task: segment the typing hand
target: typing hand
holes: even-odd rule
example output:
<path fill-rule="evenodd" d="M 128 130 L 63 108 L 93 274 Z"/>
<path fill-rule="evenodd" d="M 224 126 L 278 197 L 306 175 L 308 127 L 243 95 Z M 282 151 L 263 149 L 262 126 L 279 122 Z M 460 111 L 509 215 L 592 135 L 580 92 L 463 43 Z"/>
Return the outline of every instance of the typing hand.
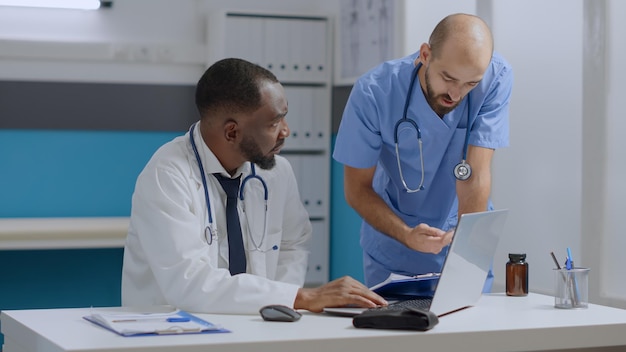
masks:
<path fill-rule="evenodd" d="M 324 307 L 338 307 L 352 305 L 352 306 L 372 308 L 372 307 L 388 305 L 382 297 L 370 290 L 360 282 L 350 277 L 346 276 L 335 280 L 316 288 L 301 288 L 298 292 L 294 305 L 295 309 L 305 309 L 314 312 L 322 312 Z"/>

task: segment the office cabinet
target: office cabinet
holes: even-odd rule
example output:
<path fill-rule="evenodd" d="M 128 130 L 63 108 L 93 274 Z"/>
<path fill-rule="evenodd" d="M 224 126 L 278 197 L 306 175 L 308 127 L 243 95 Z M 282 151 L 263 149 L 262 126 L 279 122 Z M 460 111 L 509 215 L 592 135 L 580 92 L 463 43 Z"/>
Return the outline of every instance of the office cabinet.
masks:
<path fill-rule="evenodd" d="M 287 121 L 291 131 L 281 154 L 289 160 L 295 173 L 302 202 L 309 214 L 313 229 L 306 285 L 314 286 L 327 282 L 329 277 L 330 156 L 331 110 L 331 59 L 330 20 L 324 16 L 309 16 L 226 11 L 209 15 L 208 23 L 208 64 L 229 57 L 241 58 L 257 64 L 273 72 L 283 85 L 288 102 Z"/>
<path fill-rule="evenodd" d="M 301 199 L 311 218 L 326 218 L 329 205 L 329 192 L 319 190 L 329 190 L 329 178 L 323 176 L 329 168 L 330 161 L 326 155 L 320 154 L 305 154 L 301 155 L 293 153 L 284 155 L 290 162 L 297 180 Z"/>

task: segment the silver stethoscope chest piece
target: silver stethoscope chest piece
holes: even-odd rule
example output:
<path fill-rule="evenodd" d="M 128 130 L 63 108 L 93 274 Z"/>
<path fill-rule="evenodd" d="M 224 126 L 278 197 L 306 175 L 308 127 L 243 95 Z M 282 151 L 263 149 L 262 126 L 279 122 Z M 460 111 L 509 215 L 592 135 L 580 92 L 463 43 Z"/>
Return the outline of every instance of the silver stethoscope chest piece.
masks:
<path fill-rule="evenodd" d="M 463 159 L 460 163 L 455 166 L 454 171 L 454 175 L 458 180 L 463 181 L 464 181 L 470 178 L 472 171 L 470 165 L 464 160 Z"/>
<path fill-rule="evenodd" d="M 394 139 L 396 159 L 397 163 L 399 176 L 405 190 L 409 193 L 419 192 L 424 189 L 425 174 L 424 169 L 424 160 L 422 146 L 422 141 L 421 132 L 416 120 L 414 120 L 408 117 L 408 110 L 413 90 L 419 69 L 422 65 L 421 61 L 414 67 L 406 98 L 402 118 L 396 122 L 394 130 Z M 401 162 L 398 141 L 398 131 L 401 123 L 408 123 L 415 129 L 417 136 L 421 170 L 421 179 L 417 188 L 413 189 L 408 186 L 404 177 Z M 469 93 L 467 99 L 467 110 L 468 110 L 466 131 L 462 154 L 462 161 L 456 165 L 453 170 L 453 174 L 457 180 L 464 181 L 470 178 L 472 171 L 471 166 L 466 162 L 468 149 L 470 132 L 470 115 L 471 111 Z"/>

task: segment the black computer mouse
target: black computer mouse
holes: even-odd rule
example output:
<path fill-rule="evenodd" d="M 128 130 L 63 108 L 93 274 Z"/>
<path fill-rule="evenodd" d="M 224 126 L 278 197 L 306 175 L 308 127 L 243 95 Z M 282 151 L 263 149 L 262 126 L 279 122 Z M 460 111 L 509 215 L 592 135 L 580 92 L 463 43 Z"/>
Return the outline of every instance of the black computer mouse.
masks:
<path fill-rule="evenodd" d="M 268 305 L 261 308 L 259 312 L 265 321 L 271 321 L 292 322 L 296 321 L 300 319 L 302 315 L 295 310 L 289 307 L 282 305 Z"/>

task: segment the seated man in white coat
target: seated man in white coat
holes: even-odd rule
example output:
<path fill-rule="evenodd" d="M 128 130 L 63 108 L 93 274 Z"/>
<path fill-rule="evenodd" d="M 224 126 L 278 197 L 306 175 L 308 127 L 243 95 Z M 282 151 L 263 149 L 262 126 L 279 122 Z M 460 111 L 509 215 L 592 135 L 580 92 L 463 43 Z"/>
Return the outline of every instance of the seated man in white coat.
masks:
<path fill-rule="evenodd" d="M 387 304 L 383 299 L 353 278 L 344 277 L 317 288 L 303 288 L 308 258 L 307 246 L 312 230 L 306 211 L 301 203 L 295 177 L 288 161 L 277 155 L 290 132 L 286 120 L 288 106 L 283 87 L 272 73 L 256 65 L 240 59 L 224 59 L 211 66 L 199 80 L 196 90 L 196 103 L 201 120 L 193 125 L 188 133 L 167 143 L 155 153 L 138 178 L 133 196 L 130 224 L 125 246 L 122 281 L 122 304 L 127 306 L 168 305 L 195 312 L 246 314 L 256 314 L 263 305 L 279 304 L 320 313 L 324 307 L 351 305 L 370 307 Z M 229 199 L 222 183 L 233 180 L 236 189 Z"/>

